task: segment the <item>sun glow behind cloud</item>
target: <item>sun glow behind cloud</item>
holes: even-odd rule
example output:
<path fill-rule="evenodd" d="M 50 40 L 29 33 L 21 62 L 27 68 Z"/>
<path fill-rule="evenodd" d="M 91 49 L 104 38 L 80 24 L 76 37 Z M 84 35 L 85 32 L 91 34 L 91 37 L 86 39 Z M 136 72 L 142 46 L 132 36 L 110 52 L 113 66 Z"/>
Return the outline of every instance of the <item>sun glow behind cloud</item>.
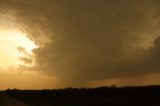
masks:
<path fill-rule="evenodd" d="M 25 55 L 21 53 L 18 52 L 17 47 L 21 47 L 25 49 L 28 53 L 32 54 L 32 50 L 37 47 L 36 46 L 36 45 L 26 37 L 25 33 L 23 33 L 19 30 L 18 29 L 11 20 L 6 19 L 1 17 L 0 20 L 0 52 L 1 50 L 0 55 L 0 67 L 3 68 L 8 68 L 10 66 L 21 64 L 22 64 L 20 60 L 19 62 L 19 57 Z"/>
<path fill-rule="evenodd" d="M 42 74 L 43 73 L 32 71 L 23 70 L 23 71 L 18 68 L 20 63 L 20 65 L 23 65 L 28 66 L 28 64 L 20 60 L 20 57 L 27 57 L 29 53 L 31 59 L 33 58 L 32 54 L 33 56 L 32 50 L 38 47 L 28 38 L 27 37 L 25 33 L 21 32 L 16 24 L 13 20 L 9 18 L 4 15 L 0 15 L 0 89 L 15 88 L 24 89 L 28 89 L 32 88 L 37 89 L 41 89 L 47 87 L 47 88 L 52 84 L 54 79 Z M 24 50 L 24 51 L 21 52 L 21 51 L 17 49 L 20 48 Z M 29 65 L 33 65 L 34 64 L 29 64 Z"/>

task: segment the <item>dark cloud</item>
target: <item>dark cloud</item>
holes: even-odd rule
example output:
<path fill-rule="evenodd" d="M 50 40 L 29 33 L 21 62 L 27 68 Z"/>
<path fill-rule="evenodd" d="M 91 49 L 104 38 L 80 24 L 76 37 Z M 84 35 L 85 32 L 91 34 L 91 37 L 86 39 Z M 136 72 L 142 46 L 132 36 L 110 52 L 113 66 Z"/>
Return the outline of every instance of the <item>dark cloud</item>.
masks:
<path fill-rule="evenodd" d="M 25 48 L 21 47 L 17 47 L 17 49 L 19 52 L 20 53 L 24 55 L 22 56 L 21 57 L 20 55 L 19 60 L 25 63 L 26 64 L 30 64 L 30 66 L 33 62 L 33 55 L 32 54 L 27 52 Z"/>
<path fill-rule="evenodd" d="M 154 44 L 150 43 L 147 43 L 148 47 L 145 47 L 144 42 L 148 41 L 151 37 L 154 41 L 160 32 L 159 29 L 159 14 L 158 14 L 160 2 L 159 1 L 153 0 L 44 0 L 37 0 L 39 1 L 31 0 L 1 0 L 1 11 L 12 15 L 12 16 L 20 26 L 20 27 L 28 36 L 32 40 L 40 47 L 34 50 L 35 65 L 33 69 L 38 71 L 42 71 L 45 73 L 66 81 L 70 83 L 84 82 L 90 80 L 116 78 L 128 76 L 132 76 L 143 75 L 151 73 L 158 72 L 159 64 L 159 38 L 156 39 Z"/>
<path fill-rule="evenodd" d="M 31 64 L 32 63 L 32 59 L 25 57 L 19 57 L 19 60 L 23 61 L 25 64 Z"/>
<path fill-rule="evenodd" d="M 31 54 L 27 52 L 25 48 L 21 47 L 17 47 L 17 49 L 19 52 L 20 53 L 24 54 L 26 56 L 31 57 Z"/>

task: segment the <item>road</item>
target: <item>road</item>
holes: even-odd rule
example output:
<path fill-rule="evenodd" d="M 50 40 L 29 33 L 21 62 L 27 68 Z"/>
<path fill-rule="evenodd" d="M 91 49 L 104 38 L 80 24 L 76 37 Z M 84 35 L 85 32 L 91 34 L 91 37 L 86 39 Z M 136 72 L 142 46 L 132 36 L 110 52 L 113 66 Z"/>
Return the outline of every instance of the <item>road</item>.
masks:
<path fill-rule="evenodd" d="M 30 106 L 26 104 L 13 97 L 10 96 L 4 93 L 1 95 L 0 96 L 0 106 Z"/>

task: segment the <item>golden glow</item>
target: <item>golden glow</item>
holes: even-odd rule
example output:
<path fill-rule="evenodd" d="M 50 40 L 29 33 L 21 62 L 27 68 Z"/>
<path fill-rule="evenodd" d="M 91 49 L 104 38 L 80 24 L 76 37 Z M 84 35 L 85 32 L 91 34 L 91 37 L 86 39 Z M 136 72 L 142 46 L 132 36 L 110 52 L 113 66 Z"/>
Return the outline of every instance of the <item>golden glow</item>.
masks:
<path fill-rule="evenodd" d="M 27 57 L 26 54 L 30 54 L 33 55 L 32 50 L 37 47 L 36 46 L 31 40 L 27 38 L 25 33 L 23 33 L 19 30 L 14 22 L 10 18 L 6 17 L 0 15 L 0 90 L 3 89 L 12 88 L 27 89 L 32 88 L 37 89 L 41 89 L 47 87 L 52 84 L 54 79 L 51 78 L 40 73 L 33 71 L 20 70 L 18 67 L 19 64 L 27 66 L 25 63 L 19 60 L 19 57 Z M 20 53 L 17 48 L 19 47 L 24 48 L 26 53 L 21 53 Z"/>
<path fill-rule="evenodd" d="M 21 32 L 17 29 L 12 21 L 2 18 L 0 18 L 1 19 L 0 22 L 0 67 L 3 68 L 8 68 L 10 66 L 16 65 L 20 64 L 20 60 L 19 62 L 18 57 L 22 56 L 23 55 L 19 53 L 17 49 L 17 47 L 21 47 L 25 49 L 26 49 L 27 52 L 31 54 L 33 49 L 36 47 L 34 43 L 27 38 L 25 34 Z M 8 24 L 8 28 L 7 26 Z"/>
<path fill-rule="evenodd" d="M 12 68 L 8 69 L 10 70 L 0 70 L 0 90 L 5 89 L 11 88 L 12 90 L 12 88 L 25 89 L 43 89 L 47 88 L 45 89 L 56 87 L 56 86 L 52 84 L 55 84 L 57 80 L 55 80 L 55 79 L 48 76 L 46 76 L 41 73 L 40 73 L 33 71 L 22 71 Z"/>

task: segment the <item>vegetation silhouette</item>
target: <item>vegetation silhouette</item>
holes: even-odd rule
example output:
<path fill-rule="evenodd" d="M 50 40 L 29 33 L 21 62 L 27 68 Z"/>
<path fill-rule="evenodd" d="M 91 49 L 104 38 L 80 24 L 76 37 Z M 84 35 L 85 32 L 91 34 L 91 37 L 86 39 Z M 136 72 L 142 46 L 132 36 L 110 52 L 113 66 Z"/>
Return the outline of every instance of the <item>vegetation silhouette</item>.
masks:
<path fill-rule="evenodd" d="M 30 106 L 159 106 L 160 104 L 160 85 L 154 85 L 152 86 L 138 86 L 132 87 L 134 86 L 122 87 L 111 86 L 111 87 L 106 86 L 95 88 L 74 88 L 56 89 L 50 90 L 46 89 L 42 90 L 27 90 L 9 89 L 0 92 L 1 94 L 4 93 L 13 97 L 14 97 Z"/>

